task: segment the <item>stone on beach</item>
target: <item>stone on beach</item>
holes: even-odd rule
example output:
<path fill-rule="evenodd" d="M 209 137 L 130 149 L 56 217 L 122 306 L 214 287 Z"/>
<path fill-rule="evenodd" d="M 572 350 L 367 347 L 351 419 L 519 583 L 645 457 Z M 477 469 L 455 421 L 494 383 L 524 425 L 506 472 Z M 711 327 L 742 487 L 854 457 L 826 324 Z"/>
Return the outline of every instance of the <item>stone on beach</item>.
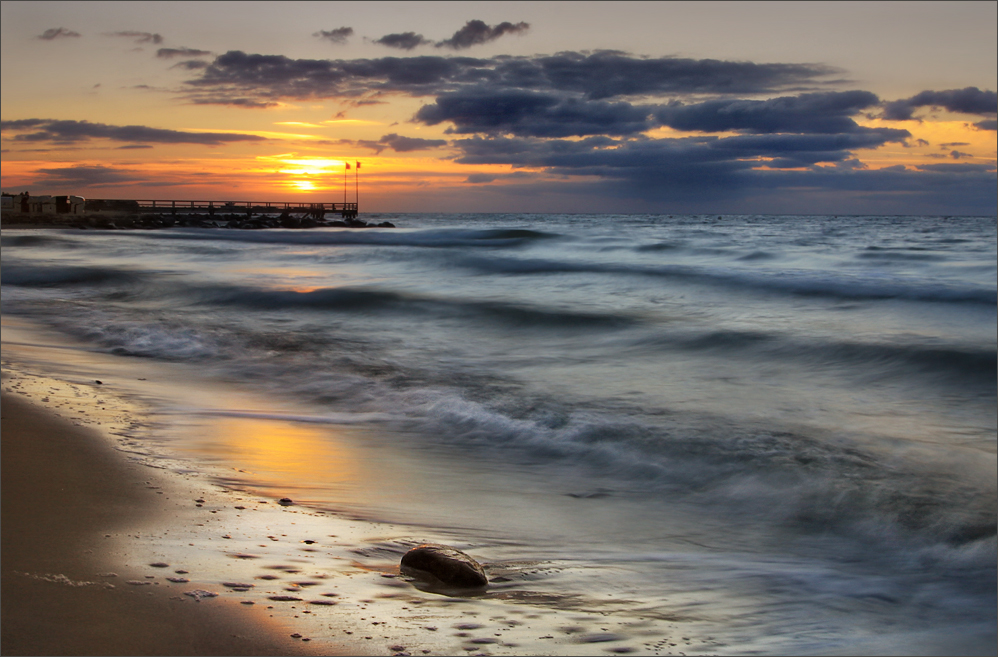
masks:
<path fill-rule="evenodd" d="M 471 557 L 457 549 L 442 545 L 426 544 L 413 548 L 402 557 L 401 568 L 403 573 L 417 577 L 427 574 L 431 575 L 445 585 L 460 588 L 481 588 L 487 586 L 488 579 L 481 565 Z"/>
<path fill-rule="evenodd" d="M 217 597 L 218 593 L 205 590 L 201 589 L 196 590 L 183 592 L 186 595 L 194 598 L 196 602 L 200 602 L 204 598 Z"/>

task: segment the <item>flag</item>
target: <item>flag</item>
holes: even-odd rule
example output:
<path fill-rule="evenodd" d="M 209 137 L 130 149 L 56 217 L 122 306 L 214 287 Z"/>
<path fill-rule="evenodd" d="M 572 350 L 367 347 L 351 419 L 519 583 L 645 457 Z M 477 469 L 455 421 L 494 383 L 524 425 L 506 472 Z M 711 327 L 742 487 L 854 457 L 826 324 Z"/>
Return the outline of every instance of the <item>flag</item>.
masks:
<path fill-rule="evenodd" d="M 349 170 L 351 167 L 349 163 L 345 163 L 345 166 L 346 170 Z"/>
<path fill-rule="evenodd" d="M 359 161 L 355 163 L 357 169 L 361 168 L 361 164 Z"/>

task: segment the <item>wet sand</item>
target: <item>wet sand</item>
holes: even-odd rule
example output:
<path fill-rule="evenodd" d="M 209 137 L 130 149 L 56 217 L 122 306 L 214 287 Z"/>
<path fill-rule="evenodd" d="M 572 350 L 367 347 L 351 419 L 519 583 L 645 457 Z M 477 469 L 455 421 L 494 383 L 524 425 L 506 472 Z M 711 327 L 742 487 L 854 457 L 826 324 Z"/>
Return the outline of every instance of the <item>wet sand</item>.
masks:
<path fill-rule="evenodd" d="M 166 513 L 163 498 L 153 486 L 164 483 L 145 467 L 127 462 L 94 430 L 77 426 L 5 391 L 2 397 L 2 566 L 2 641 L 0 651 L 4 654 L 174 654 L 181 655 L 244 654 L 264 655 L 328 653 L 329 644 L 312 651 L 307 643 L 287 641 L 263 611 L 220 600 L 198 603 L 160 585 L 128 585 L 127 580 L 146 578 L 120 569 L 110 578 L 105 547 L 109 534 L 140 530 Z"/>

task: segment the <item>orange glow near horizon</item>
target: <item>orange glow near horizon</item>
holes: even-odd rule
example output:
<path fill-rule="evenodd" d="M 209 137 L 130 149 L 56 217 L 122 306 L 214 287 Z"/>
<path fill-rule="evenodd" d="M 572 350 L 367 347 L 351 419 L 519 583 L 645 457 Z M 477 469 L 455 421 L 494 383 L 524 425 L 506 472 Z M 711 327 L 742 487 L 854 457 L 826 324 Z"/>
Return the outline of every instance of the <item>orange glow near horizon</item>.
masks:
<path fill-rule="evenodd" d="M 180 200 L 333 202 L 354 201 L 359 182 L 359 198 L 366 211 L 402 211 L 416 207 L 414 198 L 428 199 L 434 195 L 452 199 L 469 192 L 499 191 L 505 186 L 565 179 L 547 174 L 543 168 L 513 168 L 509 165 L 464 165 L 451 159 L 456 152 L 446 148 L 408 153 L 360 151 L 355 144 L 331 145 L 309 136 L 301 141 L 272 139 L 267 142 L 235 142 L 220 146 L 161 144 L 148 148 L 125 149 L 99 140 L 49 150 L 5 139 L 3 177 L 4 191 L 28 188 L 32 194 L 77 194 L 90 198 Z M 995 132 L 978 130 L 967 120 L 941 120 L 937 118 L 899 122 L 865 119 L 857 121 L 865 127 L 906 128 L 912 135 L 907 144 L 889 143 L 879 148 L 853 151 L 853 156 L 868 170 L 901 165 L 909 168 L 940 163 L 994 163 L 997 154 Z M 705 135 L 658 128 L 645 133 L 647 137 L 665 139 Z M 339 136 L 367 137 L 366 127 L 357 125 Z M 476 183 L 469 178 L 474 173 L 494 177 L 490 182 Z M 284 126 L 316 126 L 314 121 L 282 122 Z M 446 138 L 442 130 L 421 132 L 425 137 Z M 80 169 L 99 173 L 91 179 L 74 174 Z M 768 168 L 766 159 L 760 157 L 755 166 L 760 169 Z M 724 138 L 735 133 L 720 133 L 710 136 Z M 514 171 L 528 176 L 509 177 Z M 363 163 L 360 171 L 355 170 L 356 161 Z"/>

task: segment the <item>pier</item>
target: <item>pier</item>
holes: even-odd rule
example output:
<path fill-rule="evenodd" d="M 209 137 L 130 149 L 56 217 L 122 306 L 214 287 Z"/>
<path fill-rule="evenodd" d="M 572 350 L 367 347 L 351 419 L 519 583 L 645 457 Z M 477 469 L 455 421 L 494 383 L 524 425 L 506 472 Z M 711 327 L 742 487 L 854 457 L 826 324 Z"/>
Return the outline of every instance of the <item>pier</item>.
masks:
<path fill-rule="evenodd" d="M 323 220 L 326 214 L 338 214 L 344 219 L 355 219 L 358 214 L 358 202 L 334 202 L 324 203 L 306 202 L 222 201 L 200 200 L 128 200 L 106 199 L 86 199 L 84 212 L 147 212 L 173 215 L 203 213 L 213 216 L 217 213 L 224 214 L 244 214 L 248 216 L 257 214 L 299 215 L 318 220 Z"/>
<path fill-rule="evenodd" d="M 23 193 L 19 195 L 4 194 L 2 224 L 6 227 L 21 225 L 110 229 L 188 227 L 256 229 L 266 228 L 367 227 L 395 228 L 390 222 L 370 224 L 358 219 L 358 202 L 231 201 L 154 199 L 88 199 L 78 196 L 33 196 Z M 339 215 L 338 219 L 330 219 L 329 215 Z"/>

